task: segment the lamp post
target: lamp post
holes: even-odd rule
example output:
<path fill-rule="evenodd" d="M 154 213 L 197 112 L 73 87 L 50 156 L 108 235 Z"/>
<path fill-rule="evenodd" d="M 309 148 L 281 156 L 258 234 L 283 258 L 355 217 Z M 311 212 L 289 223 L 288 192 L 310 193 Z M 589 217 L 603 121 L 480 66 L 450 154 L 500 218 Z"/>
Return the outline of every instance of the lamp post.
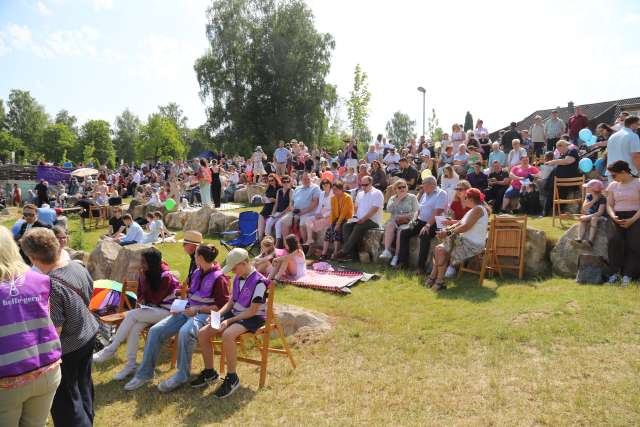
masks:
<path fill-rule="evenodd" d="M 423 94 L 423 110 L 422 131 L 422 135 L 426 137 L 425 132 L 425 115 L 426 95 L 426 89 L 420 86 L 416 89 Z"/>

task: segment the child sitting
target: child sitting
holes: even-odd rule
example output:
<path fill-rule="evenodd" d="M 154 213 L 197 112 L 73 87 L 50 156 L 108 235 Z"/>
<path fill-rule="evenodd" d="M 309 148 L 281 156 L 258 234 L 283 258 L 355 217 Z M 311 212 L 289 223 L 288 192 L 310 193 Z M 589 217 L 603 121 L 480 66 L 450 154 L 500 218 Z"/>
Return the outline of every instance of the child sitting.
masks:
<path fill-rule="evenodd" d="M 273 268 L 268 278 L 272 280 L 274 279 L 282 281 L 295 281 L 302 277 L 306 272 L 306 262 L 305 255 L 299 242 L 295 235 L 291 234 L 285 238 L 285 246 L 288 252 L 286 255 L 276 257 L 273 261 Z"/>
<path fill-rule="evenodd" d="M 272 263 L 276 256 L 275 242 L 272 236 L 267 236 L 262 239 L 261 244 L 261 251 L 259 255 L 254 258 L 254 266 L 257 271 L 266 276 L 267 276 L 271 273 L 273 268 Z"/>
<path fill-rule="evenodd" d="M 570 242 L 576 245 L 586 245 L 592 248 L 599 222 L 605 219 L 606 205 L 606 199 L 603 194 L 604 186 L 601 181 L 593 179 L 584 185 L 588 193 L 582 206 L 582 214 L 580 217 L 578 237 Z"/>
<path fill-rule="evenodd" d="M 529 182 L 527 185 L 523 185 L 521 190 L 520 197 L 520 211 L 525 214 L 534 216 L 536 215 L 540 215 L 542 208 L 540 200 L 540 194 L 536 186 L 533 182 Z"/>

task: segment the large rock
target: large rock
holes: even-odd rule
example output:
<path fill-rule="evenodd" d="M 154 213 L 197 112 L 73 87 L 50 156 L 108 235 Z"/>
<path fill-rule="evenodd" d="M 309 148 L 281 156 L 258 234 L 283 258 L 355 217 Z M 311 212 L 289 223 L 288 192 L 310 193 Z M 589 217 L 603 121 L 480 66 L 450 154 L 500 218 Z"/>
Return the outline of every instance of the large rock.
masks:
<path fill-rule="evenodd" d="M 214 212 L 217 212 L 215 208 L 204 206 L 197 210 L 189 212 L 183 228 L 185 231 L 189 230 L 193 230 L 198 231 L 203 234 L 207 234 L 209 227 L 209 220 L 211 216 Z"/>
<path fill-rule="evenodd" d="M 103 239 L 98 242 L 96 247 L 90 254 L 88 259 L 87 268 L 94 280 L 105 279 L 111 278 L 112 270 L 118 256 L 122 249 L 122 247 L 115 241 L 107 239 Z"/>
<path fill-rule="evenodd" d="M 168 229 L 177 230 L 182 230 L 188 217 L 189 211 L 180 211 L 176 212 L 171 212 L 166 215 L 164 220 L 165 224 Z"/>
<path fill-rule="evenodd" d="M 286 304 L 275 304 L 274 310 L 287 336 L 294 334 L 298 336 L 304 335 L 307 336 L 311 334 L 323 334 L 330 330 L 332 327 L 328 316 L 322 313 L 312 311 L 295 306 Z"/>
<path fill-rule="evenodd" d="M 88 265 L 89 258 L 89 254 L 84 251 L 79 250 L 75 250 L 68 247 L 64 249 L 69 253 L 71 260 L 79 261 L 80 262 L 84 265 Z"/>
<path fill-rule="evenodd" d="M 547 256 L 547 241 L 545 232 L 537 229 L 527 227 L 527 236 L 525 248 L 525 275 L 537 277 L 548 275 L 550 270 L 550 265 Z"/>
<path fill-rule="evenodd" d="M 366 256 L 361 256 L 363 263 L 372 262 L 377 262 L 379 256 L 384 249 L 383 240 L 384 234 L 384 230 L 380 229 L 371 229 L 366 232 L 361 241 L 359 247 L 359 253 L 364 254 L 368 254 L 368 260 Z"/>
<path fill-rule="evenodd" d="M 139 206 L 142 206 L 142 203 L 136 199 L 134 197 L 129 203 L 129 205 L 127 213 L 131 214 L 133 218 L 137 218 L 134 215 L 135 208 Z"/>
<path fill-rule="evenodd" d="M 575 277 L 577 272 L 577 264 L 580 253 L 587 253 L 603 257 L 606 260 L 608 260 L 608 241 L 606 229 L 607 225 L 603 224 L 598 225 L 603 228 L 597 232 L 593 247 L 592 249 L 576 246 L 571 244 L 571 240 L 578 238 L 578 230 L 579 224 L 574 224 L 571 228 L 564 233 L 551 252 L 550 256 L 552 265 L 552 269 L 555 274 L 566 277 Z"/>
<path fill-rule="evenodd" d="M 208 234 L 211 235 L 218 233 L 237 229 L 239 214 L 235 213 L 216 211 L 210 215 L 209 221 Z"/>
<path fill-rule="evenodd" d="M 137 280 L 141 263 L 141 253 L 153 246 L 150 244 L 134 244 L 122 247 L 112 268 L 110 276 L 108 278 L 122 283 L 126 280 Z"/>
<path fill-rule="evenodd" d="M 248 202 L 252 201 L 254 196 L 257 195 L 261 197 L 263 197 L 266 191 L 266 186 L 258 184 L 251 184 L 247 186 L 247 198 Z"/>
<path fill-rule="evenodd" d="M 248 193 L 248 192 L 247 188 L 239 188 L 241 189 L 237 189 L 234 193 L 234 202 L 237 203 L 245 203 L 245 204 L 249 202 Z"/>

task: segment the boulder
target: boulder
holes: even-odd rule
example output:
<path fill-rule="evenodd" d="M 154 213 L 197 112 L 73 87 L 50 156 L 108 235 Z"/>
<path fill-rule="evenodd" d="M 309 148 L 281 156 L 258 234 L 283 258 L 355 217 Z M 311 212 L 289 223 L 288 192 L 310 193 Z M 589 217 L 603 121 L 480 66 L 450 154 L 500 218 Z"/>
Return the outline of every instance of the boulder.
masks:
<path fill-rule="evenodd" d="M 266 191 L 266 186 L 258 184 L 251 184 L 246 187 L 247 191 L 247 199 L 249 202 L 253 200 L 254 196 L 257 195 L 261 197 L 261 199 L 264 195 Z"/>
<path fill-rule="evenodd" d="M 550 256 L 552 265 L 552 269 L 554 273 L 564 277 L 575 277 L 577 272 L 578 257 L 582 253 L 586 253 L 603 257 L 606 260 L 608 260 L 608 240 L 607 233 L 605 232 L 607 225 L 599 224 L 603 228 L 602 232 L 597 232 L 593 247 L 594 248 L 572 245 L 571 240 L 578 238 L 578 230 L 579 224 L 575 224 L 568 229 L 558 241 L 552 250 Z"/>
<path fill-rule="evenodd" d="M 63 227 L 65 229 L 63 230 L 68 230 L 68 220 L 66 216 L 61 215 L 56 217 L 56 220 L 54 225 Z"/>
<path fill-rule="evenodd" d="M 137 280 L 141 263 L 141 253 L 153 246 L 150 244 L 134 244 L 122 247 L 112 268 L 110 276 L 108 278 L 122 283 L 126 280 Z"/>
<path fill-rule="evenodd" d="M 372 229 L 367 231 L 363 237 L 361 242 L 359 246 L 359 252 L 368 254 L 370 262 L 377 262 L 380 255 L 384 249 L 383 240 L 384 230 L 380 229 Z"/>
<path fill-rule="evenodd" d="M 11 215 L 11 213 L 8 208 L 2 208 L 4 209 L 0 210 L 0 215 L 3 216 L 7 216 Z"/>
<path fill-rule="evenodd" d="M 188 211 L 180 211 L 178 212 L 171 212 L 166 215 L 164 220 L 165 224 L 168 229 L 177 230 L 182 230 L 185 224 L 188 215 Z"/>
<path fill-rule="evenodd" d="M 107 239 L 103 239 L 98 242 L 94 250 L 90 254 L 86 265 L 89 272 L 94 280 L 105 279 L 111 278 L 112 270 L 117 258 L 123 247 L 113 240 Z"/>
<path fill-rule="evenodd" d="M 418 263 L 420 244 L 420 240 L 419 236 L 415 236 L 410 239 L 410 244 L 409 257 L 408 261 L 411 268 L 418 268 Z M 432 238 L 430 244 L 430 250 L 424 267 L 425 271 L 429 272 L 431 271 L 432 257 L 433 252 L 436 245 L 441 242 L 436 238 Z"/>
<path fill-rule="evenodd" d="M 248 193 L 248 192 L 247 188 L 239 188 L 241 189 L 237 189 L 234 193 L 234 202 L 237 203 L 245 203 L 245 204 L 249 202 Z"/>
<path fill-rule="evenodd" d="M 192 211 L 188 212 L 186 220 L 183 228 L 185 231 L 189 230 L 193 230 L 198 231 L 203 234 L 207 234 L 209 227 L 209 220 L 211 216 L 214 212 L 218 212 L 213 207 L 203 206 L 202 208 Z"/>
<path fill-rule="evenodd" d="M 316 333 L 324 334 L 332 328 L 328 315 L 321 313 L 286 304 L 275 304 L 274 310 L 283 328 L 286 335 Z"/>
<path fill-rule="evenodd" d="M 527 230 L 527 237 L 525 247 L 525 275 L 537 277 L 548 275 L 550 268 L 549 261 L 547 257 L 547 241 L 545 232 L 537 229 L 528 227 Z"/>
<path fill-rule="evenodd" d="M 133 218 L 136 218 L 133 213 L 134 213 L 135 208 L 142 205 L 142 203 L 138 200 L 134 198 L 130 201 L 127 213 L 131 214 Z"/>
<path fill-rule="evenodd" d="M 73 249 L 69 248 L 64 249 L 68 252 L 71 259 L 72 260 L 80 261 L 84 266 L 88 265 L 89 255 L 89 254 L 84 251 L 79 250 L 77 251 Z"/>
<path fill-rule="evenodd" d="M 208 234 L 211 235 L 225 231 L 229 231 L 237 229 L 239 213 L 230 213 L 228 212 L 224 213 L 220 211 L 216 211 L 211 214 L 209 219 Z"/>

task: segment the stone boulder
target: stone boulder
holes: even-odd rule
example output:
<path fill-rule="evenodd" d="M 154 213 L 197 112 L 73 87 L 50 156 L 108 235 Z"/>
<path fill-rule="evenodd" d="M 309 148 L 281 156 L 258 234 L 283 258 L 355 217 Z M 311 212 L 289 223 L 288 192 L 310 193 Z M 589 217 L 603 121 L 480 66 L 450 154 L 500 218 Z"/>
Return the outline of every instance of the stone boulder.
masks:
<path fill-rule="evenodd" d="M 123 247 L 113 240 L 103 239 L 98 242 L 94 250 L 90 254 L 86 265 L 89 272 L 94 280 L 105 279 L 111 278 L 112 270 L 120 252 Z"/>
<path fill-rule="evenodd" d="M 122 283 L 126 280 L 137 280 L 141 263 L 141 253 L 153 246 L 150 244 L 134 244 L 122 247 L 112 268 L 110 276 L 108 278 Z"/>
<path fill-rule="evenodd" d="M 0 210 L 0 216 L 10 216 L 11 214 L 10 210 L 7 208 L 2 208 L 4 209 Z"/>
<path fill-rule="evenodd" d="M 56 217 L 55 223 L 54 225 L 63 227 L 64 229 L 68 231 L 68 218 L 65 216 L 61 215 Z"/>
<path fill-rule="evenodd" d="M 310 335 L 321 335 L 331 330 L 332 325 L 328 316 L 322 313 L 317 312 L 286 304 L 275 304 L 274 310 L 287 336 L 294 335 L 307 338 Z"/>
<path fill-rule="evenodd" d="M 547 241 L 545 232 L 537 229 L 528 227 L 527 230 L 527 236 L 525 248 L 525 276 L 541 277 L 549 274 L 550 268 L 549 261 L 547 257 Z"/>
<path fill-rule="evenodd" d="M 189 211 L 179 211 L 177 212 L 171 212 L 166 215 L 164 221 L 167 228 L 173 230 L 182 230 L 186 222 Z"/>
<path fill-rule="evenodd" d="M 585 253 L 600 256 L 608 261 L 608 239 L 606 229 L 607 225 L 601 224 L 602 230 L 596 233 L 596 238 L 594 242 L 593 248 L 574 245 L 570 242 L 578 237 L 578 230 L 579 224 L 575 224 L 568 229 L 558 241 L 552 250 L 550 256 L 552 265 L 552 269 L 554 273 L 564 277 L 575 277 L 577 272 L 577 266 L 579 255 Z"/>
<path fill-rule="evenodd" d="M 209 220 L 211 216 L 214 212 L 217 212 L 215 208 L 204 206 L 202 208 L 192 211 L 188 212 L 186 220 L 183 227 L 185 231 L 189 230 L 193 230 L 198 231 L 203 234 L 207 233 L 209 229 Z"/>
<path fill-rule="evenodd" d="M 208 234 L 211 235 L 225 231 L 229 231 L 237 229 L 239 214 L 226 212 L 216 211 L 210 215 L 209 221 Z"/>
<path fill-rule="evenodd" d="M 234 193 L 234 202 L 237 203 L 245 203 L 245 204 L 249 202 L 248 193 L 248 192 L 247 188 L 239 188 L 241 189 L 237 189 Z"/>
<path fill-rule="evenodd" d="M 137 218 L 134 215 L 134 211 L 136 207 L 141 206 L 142 206 L 142 203 L 136 199 L 134 198 L 130 201 L 127 213 L 131 214 L 133 218 Z"/>
<path fill-rule="evenodd" d="M 251 184 L 247 186 L 247 198 L 248 202 L 252 201 L 254 196 L 257 195 L 261 197 L 263 197 L 266 191 L 266 186 L 258 184 Z"/>
<path fill-rule="evenodd" d="M 377 262 L 380 254 L 383 252 L 384 248 L 383 242 L 384 230 L 380 229 L 371 229 L 365 233 L 359 246 L 359 257 L 363 263 Z"/>
<path fill-rule="evenodd" d="M 84 251 L 78 250 L 79 251 L 69 248 L 65 248 L 65 249 L 69 254 L 71 260 L 79 261 L 80 262 L 84 265 L 88 265 L 89 258 L 89 254 Z"/>

